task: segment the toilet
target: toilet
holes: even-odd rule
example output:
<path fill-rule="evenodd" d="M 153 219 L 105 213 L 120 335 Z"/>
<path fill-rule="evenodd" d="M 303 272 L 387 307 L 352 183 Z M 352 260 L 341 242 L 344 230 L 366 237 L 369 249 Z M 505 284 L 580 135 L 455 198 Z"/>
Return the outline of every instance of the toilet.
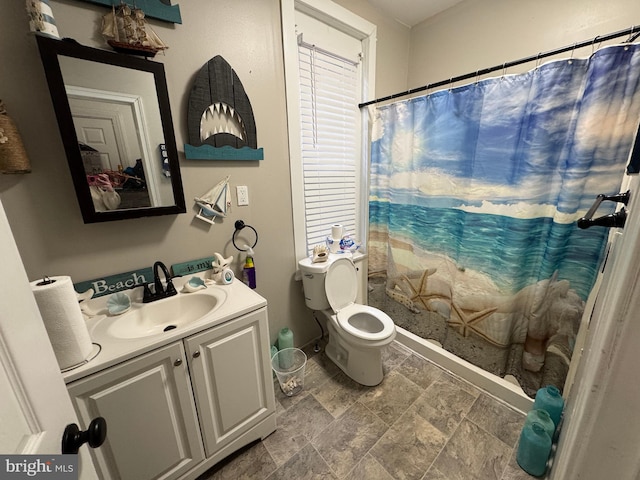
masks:
<path fill-rule="evenodd" d="M 362 385 L 371 386 L 379 385 L 383 378 L 383 373 L 381 352 L 383 347 L 392 342 L 396 334 L 395 324 L 387 314 L 375 308 L 355 303 L 358 287 L 356 268 L 351 258 L 345 254 L 330 254 L 327 262 L 313 263 L 311 258 L 305 258 L 298 263 L 302 274 L 305 302 L 310 309 L 320 312 L 325 318 L 329 335 L 329 340 L 325 351 L 328 357 L 351 378 Z"/>

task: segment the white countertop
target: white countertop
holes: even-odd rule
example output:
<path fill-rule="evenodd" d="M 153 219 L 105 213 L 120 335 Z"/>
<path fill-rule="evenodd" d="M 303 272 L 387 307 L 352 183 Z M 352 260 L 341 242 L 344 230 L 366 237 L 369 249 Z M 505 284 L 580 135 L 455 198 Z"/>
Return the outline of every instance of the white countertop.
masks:
<path fill-rule="evenodd" d="M 109 316 L 107 308 L 108 295 L 86 301 L 86 307 L 96 314 L 87 319 L 87 326 L 93 343 L 100 346 L 100 352 L 85 364 L 63 373 L 64 383 L 68 383 L 150 351 L 182 339 L 266 306 L 267 300 L 236 278 L 230 285 L 211 285 L 204 289 L 191 293 L 182 292 L 183 285 L 191 278 L 197 276 L 204 279 L 210 277 L 210 272 L 201 272 L 191 275 L 174 278 L 173 282 L 179 295 L 213 295 L 226 297 L 219 307 L 194 322 L 158 334 L 136 338 L 115 338 L 104 333 L 105 329 L 98 326 L 110 320 L 117 320 L 120 316 Z M 143 287 L 142 286 L 124 291 L 132 300 L 132 308 L 141 308 Z M 158 300 L 153 304 L 160 304 L 175 297 L 170 297 L 166 299 Z"/>

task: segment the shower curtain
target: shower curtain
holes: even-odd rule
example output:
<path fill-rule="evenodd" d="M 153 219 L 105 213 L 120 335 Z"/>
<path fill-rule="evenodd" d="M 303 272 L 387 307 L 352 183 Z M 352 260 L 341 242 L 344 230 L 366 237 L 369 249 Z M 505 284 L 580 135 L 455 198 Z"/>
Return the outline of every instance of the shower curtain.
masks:
<path fill-rule="evenodd" d="M 533 395 L 541 385 L 554 384 L 562 391 L 585 303 L 596 277 L 610 231 L 602 226 L 580 231 L 575 224 L 600 194 L 618 194 L 640 116 L 640 45 L 603 47 L 588 58 L 549 62 L 521 75 L 505 75 L 377 108 L 372 128 L 369 212 L 369 304 L 386 311 L 398 325 L 422 337 L 439 342 L 445 349 L 495 374 L 515 376 L 527 394 Z M 615 205 L 605 201 L 596 216 L 612 213 Z"/>

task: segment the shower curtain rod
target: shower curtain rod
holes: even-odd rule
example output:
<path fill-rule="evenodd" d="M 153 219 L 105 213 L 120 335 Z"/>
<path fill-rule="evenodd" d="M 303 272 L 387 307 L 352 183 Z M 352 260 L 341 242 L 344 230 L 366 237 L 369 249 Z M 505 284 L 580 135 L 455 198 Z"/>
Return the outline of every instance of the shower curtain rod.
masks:
<path fill-rule="evenodd" d="M 595 44 L 595 43 L 609 40 L 620 37 L 625 35 L 629 35 L 627 42 L 635 40 L 639 35 L 633 36 L 633 34 L 640 31 L 640 26 L 636 25 L 624 30 L 617 31 L 603 36 L 597 36 L 593 39 L 587 40 L 553 50 L 539 53 L 535 55 L 498 65 L 455 77 L 405 91 L 358 104 L 359 108 L 405 96 L 464 80 L 481 76 L 499 70 L 503 70 L 518 65 L 534 61 L 551 56 Z"/>

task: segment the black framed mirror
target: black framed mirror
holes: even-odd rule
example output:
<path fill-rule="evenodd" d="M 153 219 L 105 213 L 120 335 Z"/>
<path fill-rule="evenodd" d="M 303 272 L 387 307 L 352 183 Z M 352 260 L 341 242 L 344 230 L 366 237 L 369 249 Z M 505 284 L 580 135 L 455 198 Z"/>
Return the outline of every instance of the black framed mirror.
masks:
<path fill-rule="evenodd" d="M 62 139 L 82 215 L 85 223 L 91 223 L 142 217 L 184 213 L 186 209 L 165 74 L 163 64 L 131 56 L 84 46 L 71 39 L 60 40 L 36 34 L 37 41 Z"/>

